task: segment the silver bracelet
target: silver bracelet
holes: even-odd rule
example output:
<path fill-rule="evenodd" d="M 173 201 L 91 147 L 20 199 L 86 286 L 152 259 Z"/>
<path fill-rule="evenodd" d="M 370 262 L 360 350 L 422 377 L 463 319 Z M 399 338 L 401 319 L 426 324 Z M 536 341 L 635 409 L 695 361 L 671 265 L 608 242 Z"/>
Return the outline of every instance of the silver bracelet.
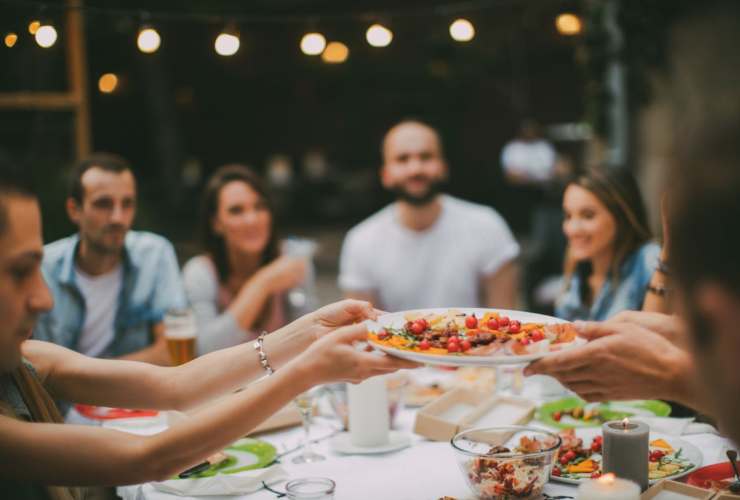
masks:
<path fill-rule="evenodd" d="M 259 357 L 259 360 L 262 367 L 267 373 L 269 375 L 273 375 L 274 371 L 269 362 L 266 354 L 263 347 L 264 338 L 267 334 L 267 332 L 264 332 L 254 341 L 253 346 Z"/>

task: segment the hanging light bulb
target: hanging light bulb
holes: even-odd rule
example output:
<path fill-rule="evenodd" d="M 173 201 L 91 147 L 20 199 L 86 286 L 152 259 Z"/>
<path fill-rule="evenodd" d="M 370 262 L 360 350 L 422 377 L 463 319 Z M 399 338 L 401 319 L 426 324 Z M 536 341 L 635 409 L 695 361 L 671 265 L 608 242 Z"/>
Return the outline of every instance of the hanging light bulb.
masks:
<path fill-rule="evenodd" d="M 28 28 L 29 35 L 30 34 L 34 36 L 41 25 L 41 22 L 38 20 L 33 20 L 29 23 Z"/>
<path fill-rule="evenodd" d="M 142 27 L 137 36 L 137 45 L 140 51 L 144 53 L 149 54 L 156 52 L 159 48 L 161 44 L 161 38 L 157 30 L 152 27 L 148 26 L 146 27 Z"/>
<path fill-rule="evenodd" d="M 369 44 L 374 47 L 386 47 L 393 41 L 393 32 L 381 24 L 373 24 L 368 29 L 366 33 L 366 38 Z"/>
<path fill-rule="evenodd" d="M 304 54 L 313 56 L 321 54 L 325 50 L 326 44 L 326 39 L 321 33 L 315 32 L 311 32 L 304 35 L 301 40 L 300 45 L 301 50 Z"/>
<path fill-rule="evenodd" d="M 555 21 L 556 29 L 561 35 L 572 36 L 580 34 L 583 27 L 581 19 L 577 15 L 570 13 L 563 13 L 558 15 Z"/>
<path fill-rule="evenodd" d="M 222 31 L 217 37 L 215 41 L 214 46 L 216 53 L 222 56 L 232 56 L 240 49 L 240 40 L 237 33 L 229 31 Z"/>
<path fill-rule="evenodd" d="M 475 35 L 475 29 L 473 25 L 469 20 L 462 18 L 456 20 L 450 25 L 449 30 L 451 36 L 455 41 L 462 42 L 467 42 L 473 39 Z"/>
<path fill-rule="evenodd" d="M 344 63 L 348 58 L 349 54 L 349 49 L 344 43 L 334 41 L 328 44 L 322 54 L 322 60 L 327 63 L 334 64 Z"/>
<path fill-rule="evenodd" d="M 10 32 L 5 35 L 4 40 L 6 47 L 11 48 L 16 44 L 18 39 L 18 35 L 14 32 Z"/>
<path fill-rule="evenodd" d="M 56 29 L 50 24 L 44 24 L 37 29 L 34 36 L 36 42 L 40 47 L 45 48 L 50 48 L 56 43 L 58 36 Z"/>
<path fill-rule="evenodd" d="M 114 92 L 117 88 L 119 80 L 116 74 L 112 73 L 105 73 L 99 78 L 98 83 L 98 87 L 101 93 L 110 94 Z"/>

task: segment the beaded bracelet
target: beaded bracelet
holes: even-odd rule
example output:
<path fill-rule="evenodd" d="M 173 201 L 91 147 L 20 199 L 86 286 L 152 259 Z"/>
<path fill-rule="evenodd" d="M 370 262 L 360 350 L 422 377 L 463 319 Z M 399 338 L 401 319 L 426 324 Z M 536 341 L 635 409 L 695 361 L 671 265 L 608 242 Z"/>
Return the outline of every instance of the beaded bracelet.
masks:
<path fill-rule="evenodd" d="M 263 347 L 264 339 L 268 332 L 264 332 L 253 342 L 253 347 L 258 354 L 260 363 L 262 367 L 267 373 L 269 375 L 273 375 L 274 371 L 269 362 L 266 354 Z"/>

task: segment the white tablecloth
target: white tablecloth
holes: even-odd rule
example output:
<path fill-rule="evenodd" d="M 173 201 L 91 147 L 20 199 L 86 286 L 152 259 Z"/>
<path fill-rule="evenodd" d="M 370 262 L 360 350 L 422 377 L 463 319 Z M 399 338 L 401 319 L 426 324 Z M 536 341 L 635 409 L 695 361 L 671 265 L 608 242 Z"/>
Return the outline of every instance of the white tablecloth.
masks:
<path fill-rule="evenodd" d="M 314 445 L 315 450 L 326 456 L 328 460 L 310 464 L 294 465 L 291 460 L 299 451 L 280 460 L 292 479 L 313 476 L 332 478 L 336 483 L 335 500 L 391 499 L 396 500 L 434 500 L 444 496 L 450 496 L 462 500 L 474 499 L 457 465 L 453 451 L 448 442 L 432 442 L 412 433 L 416 410 L 405 410 L 398 416 L 396 428 L 411 434 L 412 445 L 400 451 L 378 455 L 342 455 L 332 452 L 327 439 Z M 732 444 L 726 439 L 713 433 L 703 433 L 680 436 L 703 451 L 705 465 L 725 461 L 724 453 Z M 125 500 L 172 500 L 176 498 L 197 498 L 193 497 L 180 497 L 156 491 L 151 484 L 118 487 L 118 494 Z M 274 444 L 279 452 L 300 443 L 302 438 L 301 428 L 257 436 Z M 141 420 L 113 423 L 118 429 L 141 433 L 150 433 L 162 431 L 166 426 L 163 419 Z M 337 423 L 327 418 L 316 418 L 311 437 L 317 438 L 329 434 Z M 550 495 L 575 495 L 576 487 L 550 481 L 544 492 Z M 234 497 L 255 500 L 276 499 L 276 494 L 263 490 L 252 494 Z M 538 387 L 527 384 L 523 396 L 541 401 Z M 283 484 L 272 486 L 277 490 L 284 491 Z M 223 497 L 200 497 L 213 499 Z"/>

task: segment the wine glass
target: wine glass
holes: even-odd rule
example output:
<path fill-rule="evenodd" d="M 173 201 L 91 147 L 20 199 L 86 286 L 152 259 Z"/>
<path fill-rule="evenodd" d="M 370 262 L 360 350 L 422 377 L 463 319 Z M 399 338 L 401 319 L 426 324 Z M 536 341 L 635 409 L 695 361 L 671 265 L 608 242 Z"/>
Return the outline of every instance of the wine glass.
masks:
<path fill-rule="evenodd" d="M 310 428 L 312 417 L 312 411 L 316 401 L 323 391 L 323 387 L 314 387 L 300 394 L 294 399 L 294 403 L 298 409 L 301 415 L 304 434 L 304 442 L 301 454 L 292 459 L 292 462 L 296 464 L 311 463 L 325 460 L 324 456 L 313 451 L 311 447 Z"/>

